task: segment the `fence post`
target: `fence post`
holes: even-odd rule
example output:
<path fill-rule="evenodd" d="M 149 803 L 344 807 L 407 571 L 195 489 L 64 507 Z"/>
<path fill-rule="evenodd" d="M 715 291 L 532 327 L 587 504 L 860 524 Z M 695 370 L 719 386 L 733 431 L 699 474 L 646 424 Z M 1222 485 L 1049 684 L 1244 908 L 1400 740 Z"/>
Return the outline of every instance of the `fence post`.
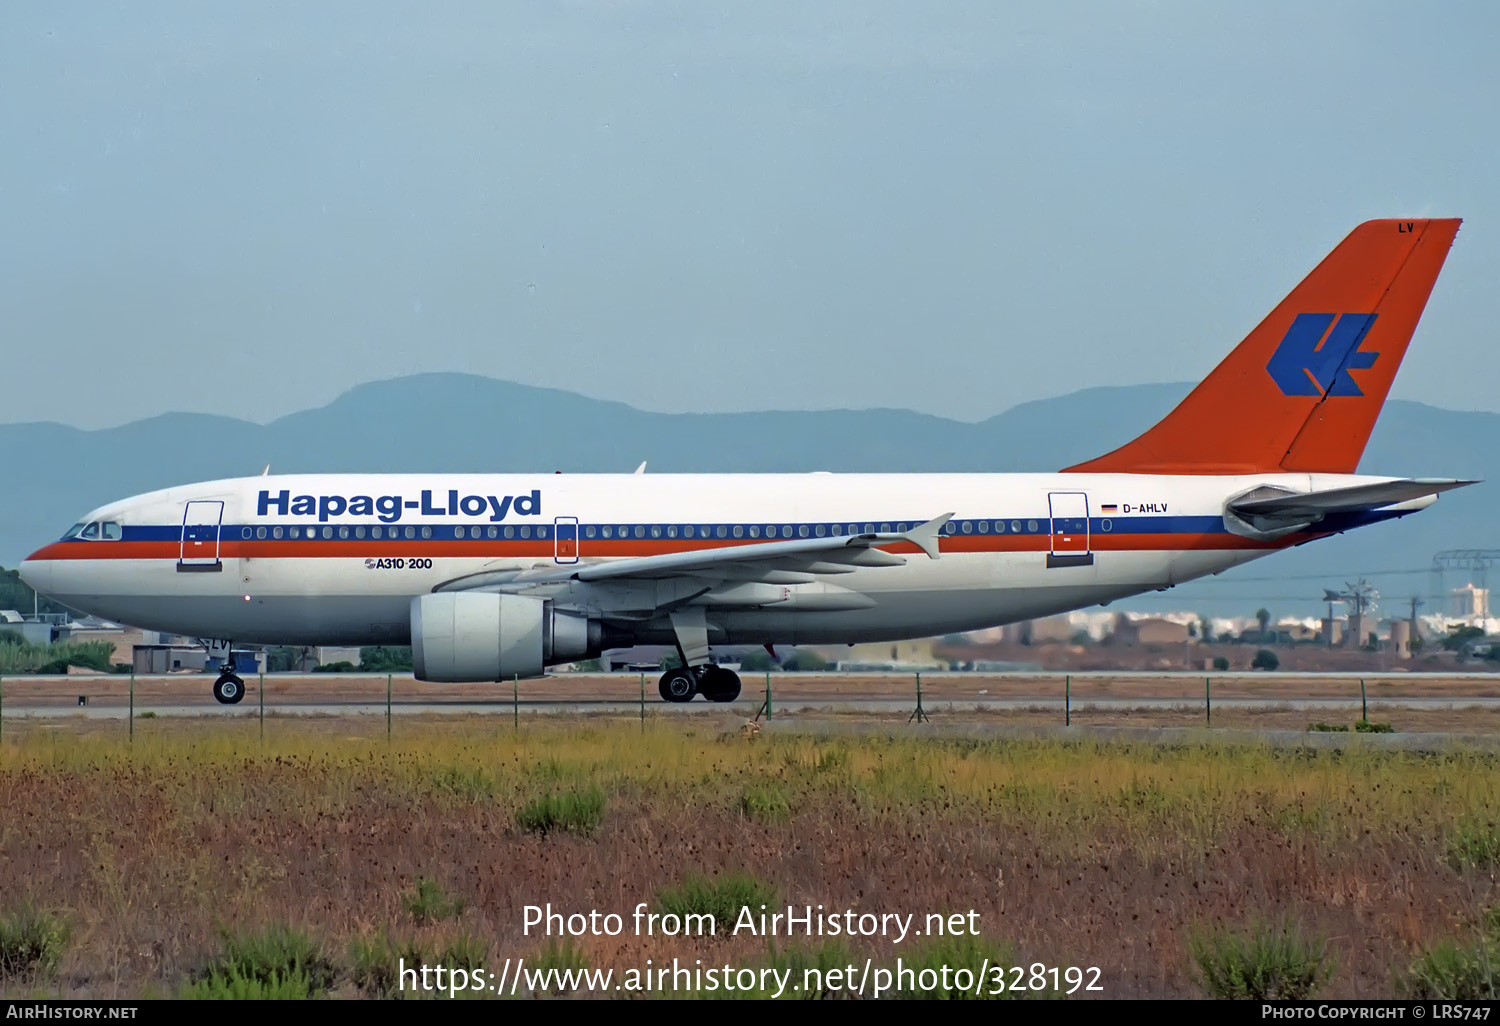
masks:
<path fill-rule="evenodd" d="M 1205 676 L 1206 725 L 1211 727 L 1211 678 Z"/>
<path fill-rule="evenodd" d="M 513 728 L 517 733 L 519 729 L 518 694 L 518 672 L 513 679 Z"/>
<path fill-rule="evenodd" d="M 264 672 L 258 673 L 258 710 L 259 732 L 259 740 L 263 743 L 264 737 Z"/>
<path fill-rule="evenodd" d="M 921 677 L 920 672 L 915 673 L 916 681 L 916 708 L 909 718 L 908 722 L 930 722 L 930 717 L 927 716 L 923 707 L 921 687 Z"/>
<path fill-rule="evenodd" d="M 391 714 L 392 692 L 392 674 L 388 672 L 387 683 L 386 709 L 387 731 L 387 738 L 389 743 L 391 738 L 392 728 Z"/>
<path fill-rule="evenodd" d="M 645 690 L 644 671 L 639 673 L 640 699 L 639 709 L 641 730 L 644 730 L 645 716 Z"/>
<path fill-rule="evenodd" d="M 1362 720 L 1368 723 L 1368 713 L 1365 680 L 1361 677 L 1360 682 L 1361 690 Z"/>
<path fill-rule="evenodd" d="M 129 725 L 128 732 L 129 740 L 133 742 L 133 701 L 135 678 L 135 673 L 133 665 L 132 667 L 129 685 L 129 698 L 128 715 Z"/>
<path fill-rule="evenodd" d="M 1065 676 L 1065 726 L 1070 726 L 1070 693 L 1071 675 Z"/>
<path fill-rule="evenodd" d="M 3 739 L 3 675 L 0 675 L 0 739 Z"/>

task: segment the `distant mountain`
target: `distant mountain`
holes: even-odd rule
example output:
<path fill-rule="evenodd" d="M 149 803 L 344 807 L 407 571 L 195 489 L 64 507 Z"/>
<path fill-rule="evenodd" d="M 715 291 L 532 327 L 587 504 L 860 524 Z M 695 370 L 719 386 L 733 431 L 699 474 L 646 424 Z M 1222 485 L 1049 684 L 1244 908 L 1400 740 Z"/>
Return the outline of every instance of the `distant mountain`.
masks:
<path fill-rule="evenodd" d="M 627 472 L 646 459 L 649 472 L 894 471 L 1050 471 L 1099 454 L 1135 436 L 1166 413 L 1190 388 L 1185 384 L 1096 388 L 1027 403 L 975 425 L 901 410 L 662 415 L 566 392 L 459 374 L 425 374 L 358 386 L 322 408 L 292 414 L 263 426 L 226 416 L 168 414 L 110 429 L 85 431 L 51 423 L 0 425 L 0 443 L 11 484 L 0 493 L 0 565 L 9 566 L 60 533 L 82 513 L 112 499 L 190 481 L 258 473 L 269 462 L 274 472 L 499 472 L 520 471 Z M 1194 608 L 1221 614 L 1267 604 L 1276 612 L 1311 612 L 1323 584 L 1373 570 L 1425 568 L 1439 548 L 1500 546 L 1489 484 L 1443 496 L 1433 510 L 1270 558 L 1208 584 L 1187 586 L 1143 602 L 1141 608 Z M 1450 411 L 1412 402 L 1392 401 L 1381 416 L 1361 468 L 1374 473 L 1473 477 L 1500 482 L 1500 414 Z M 1390 610 L 1396 596 L 1432 588 L 1424 573 L 1375 577 Z M 1280 581 L 1230 582 L 1270 575 Z M 236 392 L 225 392 L 230 401 L 249 401 Z M 1327 575 L 1327 581 L 1299 580 L 1309 575 Z"/>

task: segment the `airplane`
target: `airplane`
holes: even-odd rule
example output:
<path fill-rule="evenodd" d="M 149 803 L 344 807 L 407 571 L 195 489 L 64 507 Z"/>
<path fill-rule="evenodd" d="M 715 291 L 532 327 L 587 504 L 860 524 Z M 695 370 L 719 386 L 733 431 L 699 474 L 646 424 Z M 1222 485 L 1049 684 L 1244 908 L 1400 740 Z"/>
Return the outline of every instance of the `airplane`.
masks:
<path fill-rule="evenodd" d="M 675 646 L 682 664 L 658 679 L 663 700 L 732 702 L 741 692 L 738 675 L 710 659 L 713 646 L 857 643 L 964 632 L 1109 602 L 1218 573 L 1295 545 L 1414 513 L 1469 480 L 1359 476 L 1357 464 L 1460 224 L 1460 219 L 1384 219 L 1360 224 L 1163 420 L 1120 448 L 1052 474 L 266 474 L 159 490 L 103 505 L 24 561 L 19 573 L 32 588 L 68 606 L 136 626 L 205 639 L 213 654 L 236 644 L 412 645 L 416 678 L 433 682 L 497 682 L 545 675 L 546 668 L 636 644 Z M 212 685 L 217 701 L 232 705 L 244 696 L 244 682 L 227 667 Z"/>

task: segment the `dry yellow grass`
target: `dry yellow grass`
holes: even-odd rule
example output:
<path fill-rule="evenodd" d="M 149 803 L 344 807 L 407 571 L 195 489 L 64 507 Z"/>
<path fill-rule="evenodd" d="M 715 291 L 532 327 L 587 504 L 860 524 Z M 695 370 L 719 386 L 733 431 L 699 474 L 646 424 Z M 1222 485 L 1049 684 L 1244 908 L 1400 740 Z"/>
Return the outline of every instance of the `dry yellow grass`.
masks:
<path fill-rule="evenodd" d="M 215 951 L 222 931 L 286 922 L 311 931 L 339 961 L 352 941 L 385 930 L 398 937 L 477 935 L 495 958 L 535 953 L 546 941 L 521 935 L 524 904 L 627 913 L 688 873 L 746 870 L 792 904 L 917 913 L 975 908 L 987 936 L 1010 943 L 1025 962 L 1100 966 L 1107 996 L 1195 995 L 1184 934 L 1195 923 L 1237 923 L 1249 913 L 1289 916 L 1330 938 L 1339 960 L 1330 995 L 1383 995 L 1422 944 L 1473 928 L 1494 899 L 1494 864 L 1450 858 L 1455 835 L 1491 837 L 1500 818 L 1500 759 L 1474 752 L 1429 756 L 1356 749 L 1320 754 L 1217 745 L 1177 748 L 1046 741 L 1002 743 L 751 735 L 694 721 L 532 723 L 515 733 L 507 720 L 399 720 L 391 743 L 361 720 L 270 721 L 262 744 L 254 722 L 141 721 L 130 744 L 120 724 L 27 725 L 0 746 L 0 913 L 28 900 L 64 912 L 73 930 L 55 979 L 0 982 L 0 992 L 112 997 L 171 992 Z M 674 956 L 753 964 L 767 954 L 761 939 L 639 939 L 628 935 L 579 941 L 591 964 L 623 969 Z M 533 832 L 516 825 L 516 810 L 538 796 L 593 787 L 605 796 L 603 819 L 593 833 Z M 454 922 L 418 924 L 403 899 L 425 878 L 464 905 Z M 890 960 L 902 952 L 885 942 L 855 947 Z"/>

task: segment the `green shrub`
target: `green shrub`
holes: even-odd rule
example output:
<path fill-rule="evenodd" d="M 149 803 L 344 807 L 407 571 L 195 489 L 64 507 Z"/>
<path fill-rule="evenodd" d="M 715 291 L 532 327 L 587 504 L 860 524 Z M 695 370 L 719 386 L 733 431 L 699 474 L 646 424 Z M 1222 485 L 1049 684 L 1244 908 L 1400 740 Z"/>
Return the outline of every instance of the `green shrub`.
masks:
<path fill-rule="evenodd" d="M 764 784 L 752 784 L 742 792 L 740 804 L 742 813 L 752 819 L 766 823 L 780 823 L 789 818 L 792 810 L 790 798 L 785 787 L 773 782 Z"/>
<path fill-rule="evenodd" d="M 589 969 L 590 963 L 585 953 L 570 939 L 565 939 L 560 943 L 555 939 L 551 939 L 541 951 L 527 959 L 528 968 L 537 973 L 554 972 L 553 979 L 557 985 L 550 993 L 561 995 L 569 991 L 562 989 L 563 973 L 578 972 Z"/>
<path fill-rule="evenodd" d="M 605 803 L 604 795 L 596 788 L 545 795 L 525 804 L 516 812 L 516 823 L 525 830 L 547 833 L 557 829 L 586 835 L 596 830 L 601 822 Z"/>
<path fill-rule="evenodd" d="M 1325 940 L 1306 936 L 1291 923 L 1275 927 L 1253 922 L 1244 930 L 1195 930 L 1189 934 L 1189 952 L 1199 971 L 1201 984 L 1208 995 L 1219 999 L 1300 1000 L 1310 998 L 1331 976 L 1335 964 Z"/>
<path fill-rule="evenodd" d="M 1230 667 L 1229 660 L 1223 656 L 1218 656 L 1213 659 L 1212 665 L 1214 670 L 1219 671 L 1227 671 Z"/>
<path fill-rule="evenodd" d="M 777 894 L 774 888 L 745 873 L 727 873 L 712 881 L 698 873 L 691 873 L 676 885 L 664 887 L 657 894 L 657 904 L 659 912 L 682 917 L 712 915 L 719 930 L 735 923 L 745 906 L 757 911 L 761 905 L 774 906 L 777 902 Z"/>
<path fill-rule="evenodd" d="M 1361 733 L 1393 733 L 1394 729 L 1392 724 L 1388 723 L 1372 722 L 1367 720 L 1360 720 L 1355 723 L 1354 730 Z"/>
<path fill-rule="evenodd" d="M 334 965 L 325 956 L 321 946 L 305 932 L 283 924 L 277 924 L 260 931 L 225 936 L 221 953 L 207 964 L 191 983 L 205 985 L 216 995 L 258 983 L 262 989 L 283 991 L 305 985 L 304 997 L 320 992 L 332 984 L 335 976 Z"/>
<path fill-rule="evenodd" d="M 486 943 L 471 934 L 461 934 L 440 945 L 425 945 L 413 939 L 395 941 L 384 930 L 371 937 L 356 937 L 349 943 L 349 979 L 366 996 L 383 999 L 425 995 L 425 991 L 402 990 L 399 975 L 400 967 L 417 971 L 419 983 L 422 965 L 471 970 L 484 968 L 488 964 L 490 952 Z"/>
<path fill-rule="evenodd" d="M 772 945 L 764 965 L 774 970 L 778 977 L 788 980 L 789 986 L 782 994 L 783 998 L 810 1000 L 826 1000 L 852 996 L 847 986 L 827 987 L 829 971 L 848 969 L 848 965 L 864 963 L 843 940 L 829 940 L 813 948 L 798 943 L 781 950 Z M 774 996 L 774 991 L 754 993 L 758 997 Z M 806 989 L 799 989 L 805 981 L 809 984 Z M 816 971 L 814 976 L 808 977 L 809 971 Z"/>
<path fill-rule="evenodd" d="M 1492 942 L 1482 941 L 1468 948 L 1450 940 L 1442 940 L 1426 949 L 1403 978 L 1398 981 L 1398 988 L 1405 996 L 1414 999 L 1457 1000 L 1492 1000 L 1500 995 L 1500 984 L 1494 960 L 1499 953 Z"/>
<path fill-rule="evenodd" d="M 473 802 L 492 798 L 496 789 L 495 781 L 482 768 L 466 769 L 454 766 L 443 766 L 434 771 L 432 775 L 432 785 L 435 792 L 460 801 Z"/>
<path fill-rule="evenodd" d="M 214 973 L 202 979 L 185 983 L 179 992 L 181 998 L 191 1000 L 292 1000 L 307 999 L 312 996 L 312 985 L 307 973 L 295 972 L 284 974 L 275 971 L 265 978 L 244 975 L 236 968 L 224 973 Z"/>
<path fill-rule="evenodd" d="M 0 917 L 0 980 L 32 974 L 49 975 L 54 972 L 68 939 L 70 931 L 66 922 L 60 916 L 39 908 L 28 900 L 20 904 L 11 914 Z"/>
<path fill-rule="evenodd" d="M 402 907 L 420 924 L 434 923 L 460 916 L 466 907 L 463 900 L 448 895 L 437 881 L 424 877 L 419 879 L 415 888 L 402 896 Z"/>
<path fill-rule="evenodd" d="M 346 660 L 342 660 L 324 664 L 320 664 L 314 667 L 312 672 L 319 673 L 346 673 L 358 671 L 358 668 L 353 662 Z"/>
<path fill-rule="evenodd" d="M 1483 868 L 1500 863 L 1500 834 L 1494 822 L 1465 817 L 1457 822 L 1444 841 L 1447 860 L 1456 869 L 1471 867 Z"/>
<path fill-rule="evenodd" d="M 1274 671 L 1278 669 L 1280 660 L 1276 653 L 1268 649 L 1259 649 L 1252 658 L 1251 667 L 1258 670 Z"/>
<path fill-rule="evenodd" d="M 995 943 L 981 937 L 966 934 L 935 939 L 915 949 L 903 958 L 903 967 L 912 968 L 914 988 L 899 988 L 895 995 L 904 999 L 932 1000 L 989 1000 L 1052 996 L 1051 990 L 1033 990 L 1028 987 L 1030 968 L 1023 974 L 1016 989 L 1011 991 L 1010 986 L 1015 980 L 1014 974 L 1007 972 L 1004 976 L 1005 989 L 996 992 L 1000 982 L 994 973 L 988 973 L 984 980 L 976 980 L 967 987 L 960 989 L 956 972 L 947 973 L 948 986 L 944 988 L 943 966 L 956 970 L 964 967 L 977 974 L 988 959 L 990 967 L 1020 965 L 1009 946 Z M 927 979 L 937 983 L 937 989 L 921 990 L 922 973 L 931 969 Z M 1044 982 L 1049 989 L 1053 979 L 1049 975 Z M 1065 992 L 1067 983 L 1061 980 Z"/>
<path fill-rule="evenodd" d="M 1310 724 L 1307 728 L 1308 732 L 1349 732 L 1350 728 L 1344 725 L 1335 725 L 1326 723 L 1320 722 Z"/>

